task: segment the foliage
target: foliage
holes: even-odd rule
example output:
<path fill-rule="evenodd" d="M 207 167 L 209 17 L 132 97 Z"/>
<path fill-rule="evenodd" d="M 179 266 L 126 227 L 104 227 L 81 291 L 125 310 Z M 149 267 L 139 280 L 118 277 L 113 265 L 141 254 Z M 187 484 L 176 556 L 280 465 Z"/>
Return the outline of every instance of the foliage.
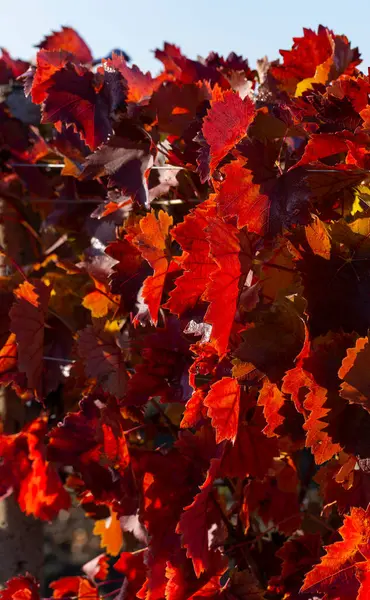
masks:
<path fill-rule="evenodd" d="M 346 39 L 321 26 L 317 31 L 305 30 L 278 62 L 259 61 L 255 71 L 238 55 L 191 60 L 169 43 L 155 53 L 164 66 L 156 78 L 114 54 L 97 65 L 84 41 L 68 27 L 41 42 L 35 67 L 12 59 L 4 50 L 0 62 L 1 84 L 22 81 L 26 95 L 41 107 L 41 122 L 29 122 L 12 113 L 11 91 L 0 106 L 2 228 L 13 226 L 14 243 L 2 248 L 7 268 L 0 281 L 1 330 L 0 381 L 14 388 L 23 401 L 38 407 L 39 416 L 14 435 L 1 434 L 0 495 L 14 494 L 23 512 L 48 521 L 75 498 L 92 520 L 106 552 L 87 565 L 83 577 L 67 577 L 52 584 L 53 598 L 100 598 L 113 576 L 121 600 L 249 599 L 312 598 L 359 600 L 370 597 L 370 437 L 369 329 L 370 325 L 370 134 L 369 77 L 358 70 L 360 55 Z M 28 574 L 10 580 L 0 599 L 39 597 L 37 582 Z"/>

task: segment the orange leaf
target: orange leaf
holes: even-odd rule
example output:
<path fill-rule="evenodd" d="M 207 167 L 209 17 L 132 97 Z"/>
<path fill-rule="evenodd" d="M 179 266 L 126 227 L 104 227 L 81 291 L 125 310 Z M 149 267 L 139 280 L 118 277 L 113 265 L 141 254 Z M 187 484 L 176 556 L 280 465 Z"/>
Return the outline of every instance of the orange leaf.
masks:
<path fill-rule="evenodd" d="M 208 408 L 208 416 L 212 419 L 212 424 L 216 432 L 216 442 L 219 443 L 226 439 L 235 442 L 238 429 L 240 398 L 240 387 L 238 383 L 234 378 L 229 377 L 225 377 L 211 385 L 210 391 L 204 401 L 204 405 Z"/>
<path fill-rule="evenodd" d="M 369 598 L 361 592 L 361 596 L 357 596 L 357 591 L 359 587 L 359 580 L 368 590 L 369 580 L 370 553 L 368 544 L 370 533 L 370 505 L 366 510 L 359 508 L 352 508 L 349 516 L 345 516 L 343 526 L 338 530 L 343 540 L 326 547 L 326 554 L 316 566 L 306 575 L 301 592 L 308 590 L 311 592 L 326 593 L 328 598 L 348 597 L 348 593 L 352 589 L 352 598 Z"/>
<path fill-rule="evenodd" d="M 4 345 L 0 351 L 0 374 L 7 372 L 15 368 L 17 364 L 17 352 L 16 337 L 14 333 L 11 333 L 8 338 Z"/>
<path fill-rule="evenodd" d="M 116 512 L 111 509 L 111 515 L 106 519 L 99 520 L 95 524 L 93 532 L 96 535 L 100 535 L 101 539 L 100 546 L 106 548 L 106 552 L 113 556 L 117 556 L 122 548 L 123 540 L 122 529 Z"/>
<path fill-rule="evenodd" d="M 192 395 L 188 401 L 185 408 L 182 420 L 180 424 L 180 428 L 188 428 L 195 427 L 203 415 L 203 408 L 205 395 L 204 391 L 199 389 L 194 391 Z"/>
<path fill-rule="evenodd" d="M 156 325 L 158 320 L 158 313 L 161 301 L 164 283 L 169 264 L 169 258 L 166 245 L 170 226 L 172 225 L 173 219 L 168 214 L 161 210 L 156 219 L 154 210 L 145 217 L 141 219 L 140 224 L 141 233 L 137 235 L 133 238 L 132 242 L 140 251 L 142 255 L 154 270 L 154 274 L 146 278 L 143 288 L 143 296 L 144 300 L 148 306 L 153 323 Z"/>
<path fill-rule="evenodd" d="M 341 367 L 338 372 L 338 376 L 343 380 L 341 387 L 340 395 L 351 402 L 362 404 L 366 409 L 370 411 L 369 396 L 370 398 L 370 373 L 369 368 L 370 346 L 368 337 L 357 339 L 355 347 L 347 349 L 347 356 L 343 359 Z"/>
<path fill-rule="evenodd" d="M 330 256 L 331 248 L 330 240 L 325 224 L 321 220 L 315 216 L 313 222 L 305 227 L 307 241 L 313 252 L 315 254 L 327 260 L 330 260 Z"/>
<path fill-rule="evenodd" d="M 278 413 L 285 401 L 284 395 L 281 392 L 275 383 L 271 383 L 268 379 L 265 379 L 264 383 L 259 395 L 258 401 L 258 405 L 263 407 L 264 414 L 267 424 L 263 431 L 264 434 L 269 437 L 276 435 L 275 430 L 283 423 L 284 417 Z"/>
<path fill-rule="evenodd" d="M 118 297 L 111 294 L 107 285 L 98 281 L 99 280 L 94 279 L 95 285 L 95 290 L 87 294 L 84 298 L 82 304 L 84 307 L 91 311 L 92 317 L 97 318 L 106 316 L 108 312 L 118 307 L 119 306 Z"/>

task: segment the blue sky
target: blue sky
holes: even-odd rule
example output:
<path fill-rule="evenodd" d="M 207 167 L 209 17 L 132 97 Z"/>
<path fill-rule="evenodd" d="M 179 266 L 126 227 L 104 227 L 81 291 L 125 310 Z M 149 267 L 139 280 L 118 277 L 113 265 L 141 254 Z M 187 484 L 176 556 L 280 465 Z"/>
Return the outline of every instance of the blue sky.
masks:
<path fill-rule="evenodd" d="M 316 28 L 319 23 L 328 26 L 337 33 L 345 33 L 354 45 L 359 46 L 363 59 L 363 71 L 370 65 L 370 0 L 161 0 L 0 0 L 0 46 L 6 48 L 14 56 L 29 59 L 35 55 L 34 46 L 51 30 L 59 29 L 61 25 L 72 25 L 84 37 L 96 57 L 105 56 L 113 47 L 123 48 L 143 70 L 159 71 L 159 64 L 154 58 L 151 50 L 161 46 L 164 41 L 175 42 L 189 57 L 204 56 L 212 49 L 225 56 L 232 50 L 249 58 L 251 65 L 266 53 L 269 59 L 277 58 L 279 48 L 287 49 L 291 47 L 291 38 L 302 34 L 302 26 Z"/>

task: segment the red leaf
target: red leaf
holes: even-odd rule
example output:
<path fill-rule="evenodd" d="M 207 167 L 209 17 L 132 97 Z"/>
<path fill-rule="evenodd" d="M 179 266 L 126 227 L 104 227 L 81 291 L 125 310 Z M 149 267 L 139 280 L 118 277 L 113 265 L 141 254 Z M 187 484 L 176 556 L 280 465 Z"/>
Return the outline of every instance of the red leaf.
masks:
<path fill-rule="evenodd" d="M 151 76 L 150 72 L 144 73 L 135 65 L 129 67 L 122 55 L 117 55 L 113 53 L 112 58 L 107 60 L 107 65 L 114 68 L 120 72 L 126 80 L 128 84 L 128 92 L 127 101 L 132 102 L 139 103 L 146 99 L 148 99 L 167 77 L 159 76 L 155 78 Z"/>
<path fill-rule="evenodd" d="M 166 575 L 167 581 L 165 594 L 166 600 L 190 600 L 210 598 L 218 598 L 222 593 L 222 586 L 220 580 L 226 569 L 226 561 L 221 559 L 216 554 L 216 558 L 208 571 L 197 578 L 196 577 L 190 561 L 184 561 L 182 556 L 178 565 L 167 562 L 166 569 Z"/>
<path fill-rule="evenodd" d="M 220 219 L 213 219 L 207 230 L 207 236 L 210 247 L 210 253 L 218 268 L 210 273 L 210 280 L 203 298 L 210 303 L 204 319 L 208 323 L 212 325 L 211 340 L 221 356 L 228 350 L 230 334 L 233 326 L 238 304 L 238 299 L 247 276 L 252 266 L 252 251 L 250 242 L 247 236 L 241 236 L 236 228 Z"/>
<path fill-rule="evenodd" d="M 333 53 L 331 32 L 326 28 L 320 25 L 317 33 L 309 29 L 304 28 L 304 36 L 299 38 L 293 38 L 294 44 L 290 51 L 284 50 L 280 50 L 283 60 L 283 65 L 272 66 L 271 71 L 273 75 L 277 80 L 290 86 L 289 89 L 294 94 L 298 81 L 313 77 L 318 66 L 323 64 Z"/>
<path fill-rule="evenodd" d="M 88 325 L 85 329 L 78 332 L 78 352 L 85 362 L 85 370 L 87 377 L 97 378 L 107 392 L 120 398 L 125 395 L 127 384 L 127 373 L 123 355 L 114 338 L 113 335 L 96 326 Z"/>
<path fill-rule="evenodd" d="M 39 104 L 43 102 L 47 96 L 47 91 L 53 84 L 53 75 L 58 71 L 67 65 L 67 63 L 72 61 L 73 57 L 68 52 L 62 51 L 56 51 L 40 50 L 37 55 L 36 62 L 36 70 L 32 80 L 31 93 L 32 101 L 37 104 Z M 27 96 L 29 92 L 27 82 L 25 91 Z"/>
<path fill-rule="evenodd" d="M 274 458 L 278 455 L 278 449 L 276 441 L 267 439 L 261 429 L 261 424 L 259 420 L 253 420 L 249 423 L 242 423 L 239 427 L 235 444 L 226 448 L 222 460 L 221 467 L 221 471 L 224 476 L 245 478 L 246 477 L 255 477 L 262 480 L 271 466 Z"/>
<path fill-rule="evenodd" d="M 210 146 L 210 166 L 211 172 L 216 168 L 218 164 L 226 155 L 246 134 L 248 128 L 255 116 L 255 109 L 254 104 L 248 96 L 243 101 L 238 94 L 230 90 L 226 90 L 221 96 L 216 94 L 216 98 L 211 103 L 211 107 L 208 111 L 203 124 L 203 134 L 205 139 Z"/>
<path fill-rule="evenodd" d="M 85 598 L 89 600 L 98 600 L 99 597 L 97 588 L 90 583 L 86 578 L 75 576 L 65 577 L 51 583 L 50 586 L 53 590 L 53 598 L 69 598 L 72 596 L 82 600 Z"/>
<path fill-rule="evenodd" d="M 56 517 L 61 509 L 68 509 L 70 505 L 70 498 L 53 466 L 45 458 L 45 447 L 44 440 L 46 432 L 46 419 L 39 418 L 31 422 L 18 434 L 0 436 L 0 450 L 2 458 L 1 477 L 2 494 L 7 493 L 7 489 L 12 489 L 21 509 L 27 514 L 31 514 L 37 518 L 48 521 Z"/>
<path fill-rule="evenodd" d="M 50 293 L 50 289 L 42 282 L 39 279 L 32 284 L 28 282 L 22 283 L 15 291 L 16 300 L 10 311 L 11 326 L 11 331 L 15 334 L 17 343 L 18 355 L 18 367 L 20 371 L 26 373 L 28 384 L 39 398 L 42 397 L 41 381 L 42 375 L 43 363 L 44 326 Z"/>
<path fill-rule="evenodd" d="M 348 153 L 348 148 L 345 136 L 346 132 L 341 132 L 341 136 L 337 133 L 333 134 L 313 134 L 305 147 L 304 153 L 299 162 L 295 164 L 296 167 L 311 163 L 315 163 L 318 159 L 341 153 Z"/>
<path fill-rule="evenodd" d="M 196 390 L 188 401 L 186 405 L 182 420 L 180 424 L 180 428 L 190 428 L 195 427 L 203 415 L 204 407 L 203 409 L 205 394 L 203 390 Z"/>
<path fill-rule="evenodd" d="M 185 217 L 184 221 L 171 230 L 171 236 L 179 243 L 183 250 L 183 252 L 180 262 L 180 266 L 184 269 L 184 273 L 176 279 L 176 288 L 170 292 L 170 297 L 168 301 L 164 306 L 179 316 L 188 309 L 194 307 L 196 303 L 200 300 L 205 291 L 210 275 L 215 269 L 214 261 L 209 255 L 209 243 L 205 235 L 205 231 L 210 219 L 215 213 L 214 206 L 211 201 L 207 201 L 199 207 L 191 212 Z"/>
<path fill-rule="evenodd" d="M 157 324 L 160 304 L 167 271 L 169 266 L 169 253 L 167 247 L 167 239 L 173 220 L 168 214 L 161 210 L 156 219 L 154 210 L 145 217 L 141 219 L 140 224 L 141 233 L 135 236 L 132 241 L 152 268 L 155 274 L 146 278 L 143 289 L 143 296 L 144 300 L 148 306 L 151 318 L 154 324 Z"/>
<path fill-rule="evenodd" d="M 106 580 L 108 575 L 109 569 L 108 555 L 104 554 L 100 554 L 93 559 L 89 561 L 83 565 L 82 569 L 89 579 Z"/>
<path fill-rule="evenodd" d="M 321 548 L 321 539 L 319 534 L 307 533 L 309 534 L 299 535 L 286 541 L 276 554 L 283 562 L 280 575 L 273 577 L 269 580 L 268 587 L 269 591 L 279 593 L 285 592 L 286 595 L 291 594 L 298 594 L 300 588 L 302 584 L 303 574 L 315 564 L 319 559 Z"/>
<path fill-rule="evenodd" d="M 201 490 L 195 497 L 193 503 L 185 508 L 177 527 L 177 532 L 182 534 L 182 545 L 187 551 L 186 556 L 192 559 L 195 573 L 198 578 L 204 571 L 208 570 L 215 552 L 210 550 L 209 546 L 208 535 L 209 525 L 207 519 L 207 513 L 210 505 L 212 505 L 212 491 L 213 483 L 218 474 L 220 465 L 220 459 L 212 459 L 211 464 L 206 479 L 200 488 Z"/>
<path fill-rule="evenodd" d="M 132 127 L 133 131 L 128 132 L 124 130 L 119 134 L 111 136 L 108 141 L 86 159 L 81 177 L 87 179 L 108 176 L 108 188 L 120 187 L 125 202 L 129 202 L 129 197 L 147 208 L 149 201 L 146 171 L 152 166 L 153 158 L 149 139 L 145 133 Z M 125 136 L 130 134 L 130 138 Z"/>
<path fill-rule="evenodd" d="M 0 591 L 0 600 L 39 600 L 40 597 L 39 592 L 39 585 L 32 575 L 27 574 L 25 575 L 15 577 L 7 581 L 5 585 L 6 587 Z"/>
<path fill-rule="evenodd" d="M 48 36 L 40 43 L 38 47 L 43 49 L 56 51 L 60 50 L 64 50 L 73 54 L 80 63 L 91 63 L 93 58 L 90 49 L 84 41 L 73 28 L 63 26 L 61 31 L 57 32 L 54 32 Z"/>
<path fill-rule="evenodd" d="M 220 215 L 224 217 L 237 217 L 237 227 L 240 229 L 246 226 L 249 232 L 263 235 L 267 230 L 269 215 L 269 200 L 267 196 L 260 193 L 260 187 L 253 182 L 252 172 L 248 169 L 243 167 L 242 163 L 238 161 L 234 161 L 221 169 L 225 179 L 218 187 L 216 201 Z"/>
<path fill-rule="evenodd" d="M 125 581 L 124 586 L 125 598 L 128 600 L 134 600 L 137 598 L 137 594 L 144 584 L 146 576 L 146 566 L 144 562 L 145 556 L 145 550 L 139 550 L 136 552 L 122 552 L 119 559 L 114 565 L 114 569 L 125 575 Z"/>
<path fill-rule="evenodd" d="M 300 505 L 298 501 L 298 477 L 292 461 L 286 461 L 275 458 L 273 464 L 263 481 L 253 480 L 246 486 L 246 499 L 249 513 L 256 511 L 267 526 L 271 521 L 279 531 L 283 532 L 287 535 L 290 535 L 299 528 L 301 520 L 300 509 Z"/>
<path fill-rule="evenodd" d="M 50 84 L 47 88 L 46 97 L 44 101 L 42 123 L 52 122 L 60 132 L 63 124 L 73 125 L 75 129 L 82 137 L 88 146 L 93 150 L 106 141 L 112 130 L 110 115 L 125 101 L 126 91 L 125 83 L 121 75 L 116 72 L 93 73 L 85 68 L 68 63 L 66 67 L 60 69 L 53 74 Z"/>
<path fill-rule="evenodd" d="M 216 442 L 219 443 L 226 439 L 235 442 L 238 430 L 240 397 L 240 387 L 236 379 L 229 377 L 223 377 L 222 379 L 214 383 L 204 401 L 204 405 L 208 408 L 208 416 L 212 419 L 212 424 L 216 432 Z"/>

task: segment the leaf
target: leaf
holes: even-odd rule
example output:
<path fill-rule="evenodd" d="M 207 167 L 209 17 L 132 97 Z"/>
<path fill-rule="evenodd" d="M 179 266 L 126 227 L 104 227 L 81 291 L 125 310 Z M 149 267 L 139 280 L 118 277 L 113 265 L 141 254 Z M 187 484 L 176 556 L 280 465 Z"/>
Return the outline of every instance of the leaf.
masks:
<path fill-rule="evenodd" d="M 349 149 L 347 144 L 346 135 L 351 136 L 350 132 L 344 132 L 340 135 L 337 133 L 333 134 L 329 133 L 313 134 L 306 145 L 302 157 L 296 166 L 314 163 L 319 159 L 342 153 L 347 153 Z"/>
<path fill-rule="evenodd" d="M 186 405 L 182 419 L 180 425 L 181 428 L 191 428 L 196 426 L 203 416 L 204 408 L 204 404 L 205 394 L 203 390 L 196 390 L 188 401 Z"/>
<path fill-rule="evenodd" d="M 314 216 L 313 222 L 305 227 L 307 241 L 313 252 L 315 254 L 327 260 L 330 260 L 331 245 L 329 236 L 325 224 L 321 220 Z"/>
<path fill-rule="evenodd" d="M 189 560 L 180 562 L 177 565 L 175 560 L 172 564 L 169 560 L 166 565 L 166 577 L 167 581 L 165 593 L 166 600 L 193 600 L 207 598 L 218 597 L 224 590 L 220 580 L 226 569 L 226 561 L 216 556 L 208 571 L 196 578 L 194 571 Z"/>
<path fill-rule="evenodd" d="M 297 94 L 296 89 L 299 82 L 307 79 L 315 81 L 315 74 L 318 67 L 330 59 L 334 62 L 332 58 L 333 52 L 333 39 L 330 31 L 326 28 L 320 25 L 317 33 L 312 30 L 304 28 L 304 36 L 299 38 L 294 38 L 294 45 L 290 51 L 284 50 L 280 50 L 283 60 L 283 65 L 275 65 L 271 67 L 271 73 L 278 81 L 282 88 L 293 94 Z M 307 82 L 301 91 L 310 86 Z M 326 83 L 326 79 L 319 82 Z"/>
<path fill-rule="evenodd" d="M 350 514 L 345 516 L 343 525 L 339 530 L 342 540 L 325 547 L 326 553 L 319 563 L 306 576 L 300 592 L 308 590 L 312 592 L 326 593 L 328 598 L 336 598 L 338 593 L 351 593 L 353 598 L 362 598 L 357 595 L 360 582 L 364 584 L 363 593 L 365 589 L 369 562 L 370 557 L 368 547 L 370 520 L 369 507 L 365 510 L 361 508 L 352 508 Z"/>
<path fill-rule="evenodd" d="M 122 548 L 123 540 L 122 530 L 119 519 L 116 512 L 111 509 L 109 518 L 95 522 L 93 531 L 94 535 L 100 535 L 101 539 L 100 543 L 101 547 L 106 549 L 106 552 L 112 556 L 117 556 Z"/>
<path fill-rule="evenodd" d="M 204 400 L 204 404 L 208 410 L 208 415 L 211 419 L 216 433 L 216 442 L 219 443 L 226 439 L 235 442 L 238 429 L 240 401 L 240 387 L 238 383 L 234 378 L 228 377 L 224 377 L 212 385 L 210 391 Z"/>
<path fill-rule="evenodd" d="M 90 600 L 98 600 L 98 593 L 97 588 L 92 585 L 86 578 L 75 576 L 70 577 L 65 577 L 51 583 L 50 586 L 53 591 L 53 598 L 61 598 L 73 596 L 82 600 L 87 597 Z"/>
<path fill-rule="evenodd" d="M 125 580 L 123 586 L 126 600 L 134 600 L 137 598 L 137 594 L 144 584 L 146 576 L 146 566 L 144 562 L 146 554 L 146 550 L 139 550 L 135 552 L 122 552 L 119 559 L 114 565 L 114 569 L 125 575 Z"/>
<path fill-rule="evenodd" d="M 150 98 L 154 91 L 156 91 L 166 77 L 160 76 L 153 78 L 150 73 L 151 72 L 143 73 L 135 64 L 131 67 L 128 66 L 123 55 L 117 55 L 113 51 L 112 58 L 107 60 L 107 66 L 119 71 L 128 83 L 128 90 L 127 101 L 132 102 L 139 103 Z"/>
<path fill-rule="evenodd" d="M 355 347 L 347 349 L 347 355 L 343 360 L 341 367 L 338 372 L 338 376 L 343 380 L 340 390 L 340 395 L 351 402 L 360 404 L 370 411 L 369 399 L 370 395 L 369 362 L 369 339 L 366 337 L 357 339 Z"/>
<path fill-rule="evenodd" d="M 82 568 L 83 571 L 91 581 L 93 579 L 98 580 L 106 580 L 108 575 L 109 570 L 109 566 L 108 557 L 106 554 L 100 554 L 93 559 L 84 564 Z"/>
<path fill-rule="evenodd" d="M 303 574 L 315 564 L 319 560 L 321 549 L 321 539 L 319 534 L 308 533 L 303 535 L 298 535 L 286 541 L 276 554 L 282 561 L 281 573 L 277 576 L 272 577 L 269 581 L 268 587 L 269 591 L 279 593 L 283 592 L 297 595 L 302 584 Z"/>
<path fill-rule="evenodd" d="M 66 66 L 68 62 L 73 62 L 73 58 L 68 52 L 60 50 L 56 51 L 46 50 L 40 50 L 37 55 L 36 60 L 36 69 L 31 82 L 26 81 L 25 88 L 25 92 L 27 96 L 31 93 L 32 101 L 37 104 L 39 104 L 43 102 L 47 96 L 47 92 L 53 83 L 53 75 L 61 69 Z M 29 90 L 30 83 L 32 84 Z"/>
<path fill-rule="evenodd" d="M 26 373 L 28 385 L 34 391 L 38 398 L 42 398 L 42 383 L 44 330 L 46 315 L 50 293 L 50 290 L 42 281 L 38 280 L 32 284 L 27 281 L 21 284 L 14 292 L 16 299 L 10 311 L 10 315 L 11 323 L 10 327 L 16 338 L 18 354 L 18 367 L 20 371 Z"/>
<path fill-rule="evenodd" d="M 50 462 L 45 460 L 45 446 L 46 418 L 38 418 L 26 425 L 18 434 L 10 435 L 4 434 L 0 436 L 0 451 L 2 458 L 2 463 L 0 467 L 1 478 L 1 496 L 7 495 L 12 490 L 21 510 L 25 513 L 46 521 L 50 521 L 57 516 L 61 509 L 68 510 L 70 506 L 70 496 L 64 488 L 57 472 Z"/>
<path fill-rule="evenodd" d="M 15 577 L 7 581 L 4 588 L 0 592 L 0 600 L 39 600 L 40 596 L 39 593 L 39 585 L 34 577 L 28 574 Z"/>
<path fill-rule="evenodd" d="M 264 235 L 268 227 L 269 211 L 269 200 L 267 196 L 261 193 L 259 185 L 253 183 L 253 177 L 251 171 L 243 166 L 240 161 L 234 161 L 220 169 L 225 178 L 222 183 L 217 187 L 217 192 L 216 201 L 219 213 L 223 217 L 236 217 L 238 229 L 247 227 L 249 232 Z"/>
<path fill-rule="evenodd" d="M 217 551 L 211 551 L 209 547 L 208 536 L 208 532 L 209 526 L 207 520 L 207 513 L 212 502 L 212 491 L 213 483 L 219 471 L 220 463 L 220 459 L 212 459 L 211 464 L 204 482 L 200 488 L 201 491 L 196 495 L 191 505 L 187 506 L 182 514 L 177 527 L 177 532 L 182 534 L 182 544 L 186 551 L 187 557 L 192 559 L 195 574 L 199 578 L 203 572 L 209 568 L 214 555 Z"/>
<path fill-rule="evenodd" d="M 152 166 L 153 157 L 150 151 L 150 142 L 147 136 L 139 131 L 132 131 L 132 138 L 115 135 L 111 136 L 108 141 L 86 159 L 81 175 L 81 177 L 87 179 L 108 176 L 108 188 L 120 187 L 123 195 L 131 197 L 143 206 L 148 207 L 149 202 L 148 197 L 148 189 L 145 174 L 148 169 Z"/>
<path fill-rule="evenodd" d="M 110 117 L 119 106 L 124 104 L 126 95 L 125 83 L 121 75 L 116 72 L 93 73 L 84 68 L 68 63 L 65 67 L 54 73 L 48 86 L 46 98 L 43 105 L 42 122 L 46 123 L 50 122 L 55 124 L 56 128 L 61 132 L 62 124 L 72 125 L 92 151 L 105 141 L 112 132 L 112 127 Z"/>
<path fill-rule="evenodd" d="M 267 422 L 267 426 L 263 429 L 263 433 L 268 437 L 277 436 L 276 430 L 284 421 L 284 417 L 279 412 L 283 406 L 285 401 L 284 395 L 281 392 L 275 383 L 271 383 L 268 379 L 265 379 L 258 398 L 258 405 L 263 407 L 264 416 Z"/>
<path fill-rule="evenodd" d="M 62 423 L 52 429 L 49 436 L 48 451 L 48 457 L 55 462 L 64 466 L 71 465 L 78 472 L 88 491 L 92 493 L 96 501 L 110 504 L 119 497 L 121 501 L 127 501 L 126 494 L 132 494 L 129 484 L 130 470 L 130 457 L 124 429 L 124 422 L 117 402 L 110 398 L 106 404 L 99 402 L 95 403 L 96 398 L 92 396 L 84 397 L 79 411 L 67 413 Z"/>
<path fill-rule="evenodd" d="M 115 309 L 119 306 L 118 302 L 118 298 L 110 294 L 108 286 L 101 282 L 95 279 L 95 290 L 85 295 L 83 299 L 82 305 L 86 308 L 91 311 L 92 317 L 97 318 L 105 317 L 109 312 Z"/>
<path fill-rule="evenodd" d="M 11 333 L 3 346 L 0 351 L 0 373 L 1 375 L 10 371 L 17 367 L 17 350 L 16 337 L 14 333 Z"/>
<path fill-rule="evenodd" d="M 64 50 L 75 55 L 78 61 L 82 63 L 92 63 L 92 55 L 90 49 L 84 41 L 73 28 L 63 26 L 61 30 L 62 31 L 54 32 L 48 36 L 40 43 L 38 47 L 49 51 Z"/>
<path fill-rule="evenodd" d="M 204 234 L 209 222 L 215 214 L 213 203 L 209 200 L 187 214 L 183 222 L 179 224 L 171 230 L 171 237 L 179 243 L 183 251 L 180 261 L 180 265 L 184 272 L 181 276 L 176 278 L 176 287 L 170 293 L 168 302 L 163 306 L 179 316 L 189 309 L 193 308 L 202 297 L 205 291 L 210 275 L 215 269 L 215 264 L 213 259 L 210 255 L 209 241 Z"/>
<path fill-rule="evenodd" d="M 291 460 L 286 461 L 275 457 L 273 464 L 268 473 L 262 481 L 256 480 L 251 480 L 245 488 L 246 502 L 249 513 L 256 512 L 266 525 L 272 522 L 275 526 L 277 530 L 289 535 L 299 529 L 301 520 L 300 507 L 298 496 L 298 486 L 299 482 L 296 470 Z"/>
<path fill-rule="evenodd" d="M 309 411 L 309 415 L 303 427 L 307 431 L 306 442 L 306 446 L 311 448 L 314 455 L 316 464 L 321 464 L 330 459 L 333 455 L 341 450 L 340 444 L 333 442 L 330 436 L 325 430 L 327 426 L 325 419 L 331 409 L 325 406 L 327 398 L 327 390 L 308 379 L 305 386 L 310 389 L 304 401 L 304 408 Z"/>
<path fill-rule="evenodd" d="M 119 239 L 109 244 L 105 250 L 105 254 L 111 257 L 114 261 L 109 276 L 110 290 L 114 295 L 119 294 L 121 297 L 121 305 L 120 307 L 122 311 L 128 313 L 134 309 L 140 288 L 147 274 L 146 271 L 150 268 L 143 261 L 139 250 L 127 239 Z"/>
<path fill-rule="evenodd" d="M 328 390 L 317 383 L 312 373 L 305 369 L 305 362 L 310 355 L 311 350 L 306 328 L 306 338 L 302 349 L 296 361 L 296 367 L 287 371 L 283 379 L 282 392 L 291 395 L 297 409 L 305 415 L 305 422 L 303 426 L 306 432 L 306 446 L 311 448 L 314 455 L 316 464 L 321 464 L 329 459 L 341 449 L 340 445 L 333 442 L 332 438 L 326 430 L 328 424 L 325 418 L 330 414 L 331 408 L 327 404 Z"/>
<path fill-rule="evenodd" d="M 246 134 L 248 128 L 255 116 L 255 107 L 253 101 L 247 96 L 242 100 L 238 93 L 228 90 L 220 96 L 211 101 L 211 107 L 208 111 L 203 123 L 202 131 L 205 139 L 210 147 L 210 168 L 212 173 L 219 163 L 226 155 Z"/>
<path fill-rule="evenodd" d="M 278 448 L 275 440 L 267 439 L 261 429 L 261 421 L 258 417 L 249 422 L 242 422 L 239 426 L 236 440 L 234 444 L 226 448 L 222 459 L 221 468 L 222 476 L 243 478 L 248 477 L 254 477 L 262 480 L 273 463 L 274 457 L 278 456 Z"/>
<path fill-rule="evenodd" d="M 161 210 L 158 214 L 158 220 L 155 216 L 154 210 L 140 221 L 140 226 L 141 232 L 133 238 L 132 242 L 138 249 L 143 257 L 153 269 L 154 274 L 146 279 L 143 288 L 143 298 L 149 308 L 150 315 L 153 322 L 156 326 L 158 319 L 158 312 L 160 307 L 164 283 L 169 265 L 169 255 L 167 247 L 169 230 L 174 220 L 168 214 Z"/>
<path fill-rule="evenodd" d="M 236 228 L 220 219 L 213 219 L 207 229 L 207 236 L 210 248 L 210 253 L 218 268 L 212 272 L 203 298 L 210 303 L 204 318 L 205 322 L 212 325 L 211 339 L 221 356 L 228 350 L 229 340 L 238 307 L 238 300 L 252 265 L 252 250 L 251 243 L 247 235 L 240 234 Z"/>
<path fill-rule="evenodd" d="M 272 382 L 277 382 L 293 365 L 295 359 L 300 352 L 305 340 L 305 324 L 301 315 L 302 305 L 297 295 L 282 298 L 270 305 L 267 305 L 258 312 L 256 321 L 241 334 L 243 341 L 234 354 L 238 358 L 247 363 L 252 363 L 255 368 L 265 373 Z"/>
<path fill-rule="evenodd" d="M 112 334 L 110 334 L 97 326 L 88 325 L 85 329 L 79 331 L 78 336 L 77 343 L 79 355 L 85 360 L 85 370 L 87 377 L 98 379 L 106 391 L 115 396 L 122 398 L 126 392 L 127 382 L 128 377 L 123 355 Z"/>

